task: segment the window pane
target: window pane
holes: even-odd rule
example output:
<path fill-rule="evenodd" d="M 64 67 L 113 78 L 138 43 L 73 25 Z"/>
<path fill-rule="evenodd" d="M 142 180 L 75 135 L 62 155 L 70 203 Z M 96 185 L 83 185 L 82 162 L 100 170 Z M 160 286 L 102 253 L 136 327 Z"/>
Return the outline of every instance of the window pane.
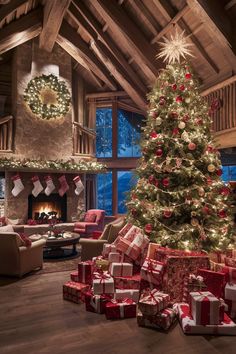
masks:
<path fill-rule="evenodd" d="M 236 181 L 236 166 L 229 166 L 229 181 Z"/>
<path fill-rule="evenodd" d="M 229 180 L 229 167 L 227 166 L 222 166 L 222 169 L 223 173 L 221 177 L 223 181 L 224 182 L 228 182 Z"/>
<path fill-rule="evenodd" d="M 100 158 L 108 157 L 112 157 L 112 109 L 110 108 L 100 108 L 96 110 L 96 134 L 97 132 L 96 141 L 96 156 Z"/>
<path fill-rule="evenodd" d="M 143 125 L 144 119 L 142 115 L 121 109 L 119 109 L 118 112 L 118 157 L 141 157 L 140 141 L 141 127 Z"/>
<path fill-rule="evenodd" d="M 97 209 L 101 209 L 106 211 L 106 215 L 112 215 L 112 172 L 107 172 L 109 173 L 99 174 L 97 176 Z"/>
<path fill-rule="evenodd" d="M 123 214 L 127 212 L 127 211 L 126 204 L 125 206 L 127 192 L 129 192 L 132 187 L 136 184 L 137 180 L 137 178 L 135 176 L 133 171 L 118 171 L 117 174 L 117 178 L 118 198 L 118 213 Z"/>

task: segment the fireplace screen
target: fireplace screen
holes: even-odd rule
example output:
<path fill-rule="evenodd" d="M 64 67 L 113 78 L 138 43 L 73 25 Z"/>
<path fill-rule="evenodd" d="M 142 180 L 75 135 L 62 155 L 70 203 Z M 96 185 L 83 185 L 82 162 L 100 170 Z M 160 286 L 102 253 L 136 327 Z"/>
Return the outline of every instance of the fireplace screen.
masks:
<path fill-rule="evenodd" d="M 51 194 L 49 197 L 44 194 L 40 194 L 35 198 L 32 194 L 28 198 L 28 218 L 35 220 L 40 223 L 47 223 L 52 217 L 57 219 L 59 221 L 66 222 L 67 206 L 67 198 L 66 194 L 62 197 L 59 196 L 59 194 Z"/>

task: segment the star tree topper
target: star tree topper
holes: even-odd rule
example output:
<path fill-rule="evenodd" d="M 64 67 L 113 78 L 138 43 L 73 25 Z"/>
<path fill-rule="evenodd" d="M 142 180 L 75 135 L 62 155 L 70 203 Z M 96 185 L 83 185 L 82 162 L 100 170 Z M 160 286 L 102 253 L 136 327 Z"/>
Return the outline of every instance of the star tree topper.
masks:
<path fill-rule="evenodd" d="M 168 62 L 168 64 L 172 64 L 176 62 L 180 62 L 182 56 L 185 60 L 187 55 L 193 57 L 192 52 L 188 49 L 193 45 L 186 42 L 188 41 L 184 35 L 184 31 L 180 33 L 176 30 L 174 35 L 170 35 L 170 39 L 166 38 L 164 38 L 164 42 L 161 42 L 160 45 L 162 48 L 160 52 L 156 57 L 159 58 L 163 58 L 163 60 Z"/>

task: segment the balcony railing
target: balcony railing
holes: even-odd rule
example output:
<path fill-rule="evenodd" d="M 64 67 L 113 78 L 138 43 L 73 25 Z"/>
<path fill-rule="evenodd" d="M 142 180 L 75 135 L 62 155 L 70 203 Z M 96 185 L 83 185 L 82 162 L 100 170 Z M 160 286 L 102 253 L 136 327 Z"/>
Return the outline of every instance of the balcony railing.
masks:
<path fill-rule="evenodd" d="M 77 122 L 73 122 L 73 131 L 74 129 L 73 136 L 73 145 L 74 155 L 78 155 L 84 157 L 95 157 L 95 145 L 96 133 L 92 130 L 88 128 L 83 126 Z"/>
<path fill-rule="evenodd" d="M 0 120 L 0 152 L 12 152 L 13 144 L 13 116 L 9 115 L 10 116 L 1 117 Z"/>

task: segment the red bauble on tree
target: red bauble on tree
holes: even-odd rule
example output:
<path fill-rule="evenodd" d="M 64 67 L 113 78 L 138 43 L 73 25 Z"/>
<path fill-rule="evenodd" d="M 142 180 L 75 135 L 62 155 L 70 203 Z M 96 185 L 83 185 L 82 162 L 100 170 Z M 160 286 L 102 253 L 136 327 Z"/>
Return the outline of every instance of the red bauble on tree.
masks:
<path fill-rule="evenodd" d="M 182 92 L 183 91 L 185 90 L 185 86 L 183 84 L 179 86 L 179 88 Z"/>
<path fill-rule="evenodd" d="M 227 216 L 226 211 L 222 209 L 223 210 L 218 211 L 218 213 L 217 213 L 220 218 L 225 218 Z"/>
<path fill-rule="evenodd" d="M 162 180 L 162 184 L 164 187 L 168 187 L 170 183 L 169 178 L 165 177 L 167 178 L 165 178 Z"/>
<path fill-rule="evenodd" d="M 216 174 L 219 176 L 221 176 L 223 173 L 222 169 L 218 169 L 217 171 L 216 169 Z"/>
<path fill-rule="evenodd" d="M 202 209 L 202 212 L 205 214 L 210 214 L 210 208 L 208 206 L 204 206 Z"/>
<path fill-rule="evenodd" d="M 188 144 L 188 148 L 190 151 L 194 151 L 196 148 L 196 144 L 192 142 L 191 142 Z"/>
<path fill-rule="evenodd" d="M 158 136 L 159 135 L 155 132 L 151 132 L 150 135 L 151 140 L 152 139 L 156 139 Z"/>
<path fill-rule="evenodd" d="M 177 96 L 176 98 L 176 102 L 180 103 L 180 102 L 184 101 L 183 100 L 182 96 Z"/>
<path fill-rule="evenodd" d="M 171 112 L 170 115 L 171 118 L 176 119 L 178 118 L 178 113 L 176 112 Z"/>
<path fill-rule="evenodd" d="M 178 135 L 179 131 L 179 129 L 178 128 L 174 128 L 172 132 L 172 135 Z"/>
<path fill-rule="evenodd" d="M 151 233 L 152 229 L 152 225 L 150 224 L 146 224 L 144 229 L 146 233 L 149 233 L 147 234 Z"/>
<path fill-rule="evenodd" d="M 187 114 L 183 116 L 182 120 L 185 122 L 186 122 L 190 119 L 189 114 L 188 116 Z"/>
<path fill-rule="evenodd" d="M 159 100 L 159 105 L 163 106 L 164 105 L 166 104 L 166 100 L 164 96 L 161 96 Z"/>
<path fill-rule="evenodd" d="M 163 215 L 165 218 L 170 218 L 172 215 L 172 211 L 168 210 L 164 210 Z"/>
<path fill-rule="evenodd" d="M 157 149 L 155 154 L 156 154 L 157 157 L 161 157 L 163 155 L 163 151 L 160 147 L 159 149 Z"/>
<path fill-rule="evenodd" d="M 174 91 L 177 89 L 177 85 L 175 84 L 174 85 L 173 83 L 172 88 Z"/>
<path fill-rule="evenodd" d="M 189 78 L 190 80 L 192 76 L 191 73 L 187 73 L 186 72 L 185 77 L 188 81 Z"/>
<path fill-rule="evenodd" d="M 158 117 L 158 113 L 155 111 L 150 113 L 151 117 L 156 118 Z"/>

